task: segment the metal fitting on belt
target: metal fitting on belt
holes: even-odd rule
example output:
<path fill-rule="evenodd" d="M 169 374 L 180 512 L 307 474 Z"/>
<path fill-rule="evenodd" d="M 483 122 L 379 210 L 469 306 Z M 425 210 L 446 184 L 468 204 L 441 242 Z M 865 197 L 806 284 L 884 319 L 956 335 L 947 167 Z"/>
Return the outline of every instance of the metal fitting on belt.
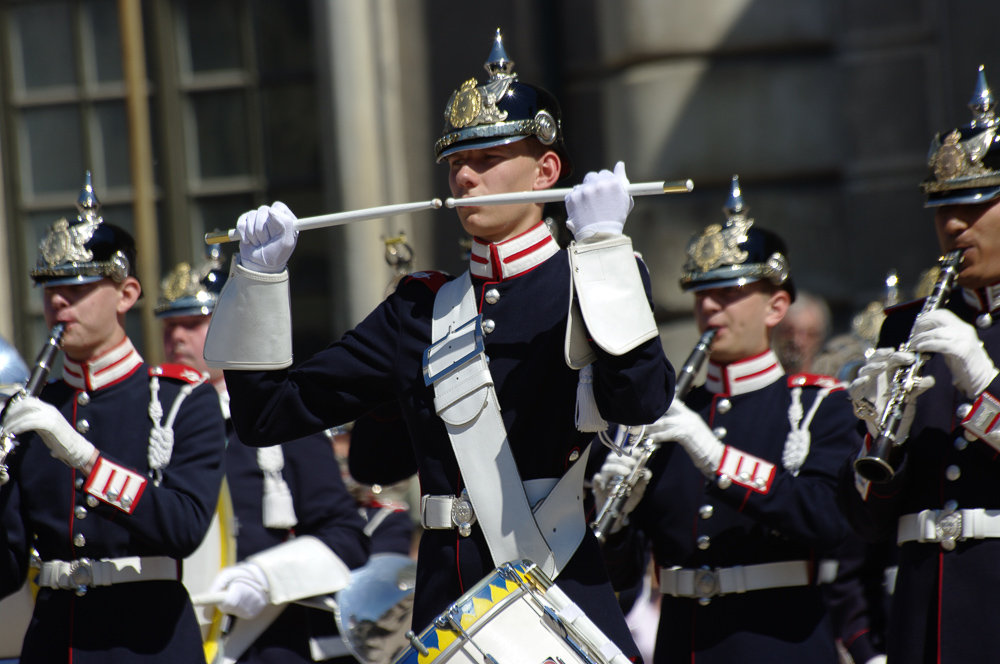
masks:
<path fill-rule="evenodd" d="M 82 596 L 86 594 L 89 586 L 93 584 L 94 578 L 92 561 L 88 558 L 75 559 L 71 564 L 68 577 L 69 583 L 69 589 L 73 589 L 78 596 Z"/>
<path fill-rule="evenodd" d="M 459 534 L 463 537 L 468 537 L 471 533 L 471 527 L 476 521 L 476 516 L 467 489 L 463 489 L 460 495 L 452 504 L 452 521 L 458 529 Z"/>
<path fill-rule="evenodd" d="M 476 523 L 477 518 L 467 490 L 463 489 L 459 496 L 439 496 L 425 495 L 421 497 L 421 525 L 427 529 L 448 529 L 457 528 L 461 536 L 468 537 L 472 531 L 472 525 Z"/>

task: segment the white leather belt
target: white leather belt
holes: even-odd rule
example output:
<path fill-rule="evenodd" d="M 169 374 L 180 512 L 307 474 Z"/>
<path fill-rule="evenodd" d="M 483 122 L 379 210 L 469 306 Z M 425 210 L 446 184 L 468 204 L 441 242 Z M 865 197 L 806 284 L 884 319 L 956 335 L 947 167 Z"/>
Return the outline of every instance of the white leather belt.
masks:
<path fill-rule="evenodd" d="M 806 561 L 787 561 L 782 562 L 712 569 L 708 567 L 697 569 L 674 567 L 660 569 L 660 592 L 670 596 L 706 599 L 722 595 L 767 589 L 810 585 L 810 564 Z M 836 574 L 836 566 L 824 561 L 820 566 L 819 582 L 830 582 Z"/>
<path fill-rule="evenodd" d="M 465 532 L 463 524 L 473 525 L 476 521 L 476 516 L 467 492 L 464 488 L 459 496 L 447 495 L 422 495 L 420 512 L 421 524 L 425 529 L 450 529 L 458 527 L 462 536 L 468 536 L 469 532 Z M 525 493 L 531 507 L 535 507 L 540 501 L 546 497 L 559 480 L 554 477 L 523 481 Z"/>
<path fill-rule="evenodd" d="M 81 596 L 92 586 L 107 586 L 122 583 L 161 580 L 179 580 L 179 561 L 169 557 L 125 557 L 113 559 L 92 560 L 86 558 L 70 561 L 43 561 L 37 580 L 38 586 L 56 589 L 74 590 Z"/>
<path fill-rule="evenodd" d="M 924 510 L 918 513 L 901 516 L 898 524 L 897 543 L 901 544 L 910 541 L 922 543 L 939 543 L 946 550 L 954 550 L 956 541 L 971 539 L 1000 538 L 1000 510 L 978 508 L 955 510 Z"/>
<path fill-rule="evenodd" d="M 421 525 L 426 529 L 449 529 L 458 527 L 462 535 L 467 537 L 471 532 L 471 525 L 476 522 L 476 517 L 470 500 L 467 491 L 463 490 L 461 496 L 445 495 L 422 495 L 420 509 Z"/>

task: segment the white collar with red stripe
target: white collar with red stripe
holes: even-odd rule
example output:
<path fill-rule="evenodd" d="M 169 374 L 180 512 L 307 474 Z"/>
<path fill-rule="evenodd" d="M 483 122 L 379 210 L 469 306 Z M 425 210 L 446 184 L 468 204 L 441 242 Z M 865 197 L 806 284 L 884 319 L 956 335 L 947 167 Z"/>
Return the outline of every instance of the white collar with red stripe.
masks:
<path fill-rule="evenodd" d="M 544 222 L 539 222 L 535 227 L 513 238 L 497 243 L 488 243 L 476 237 L 473 238 L 470 258 L 470 272 L 472 276 L 498 281 L 518 276 L 536 267 L 560 250 Z"/>
<path fill-rule="evenodd" d="M 990 313 L 1000 309 L 1000 282 L 983 288 L 974 290 L 968 289 L 962 289 L 963 297 L 968 305 L 975 310 L 981 313 Z"/>
<path fill-rule="evenodd" d="M 711 393 L 732 396 L 751 392 L 770 385 L 785 375 L 784 370 L 774 352 L 770 349 L 762 353 L 747 359 L 725 365 L 721 365 L 710 361 L 708 366 L 705 386 Z"/>
<path fill-rule="evenodd" d="M 89 391 L 99 390 L 119 382 L 133 373 L 144 362 L 127 336 L 120 344 L 96 358 L 83 363 L 79 363 L 68 358 L 64 358 L 63 380 L 71 386 L 77 389 Z"/>

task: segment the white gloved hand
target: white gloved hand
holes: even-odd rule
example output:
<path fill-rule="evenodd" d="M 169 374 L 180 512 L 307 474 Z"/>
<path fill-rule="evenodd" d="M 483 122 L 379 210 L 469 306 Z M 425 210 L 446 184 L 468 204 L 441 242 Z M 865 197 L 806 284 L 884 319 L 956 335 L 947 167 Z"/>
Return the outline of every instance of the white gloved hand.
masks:
<path fill-rule="evenodd" d="M 621 234 L 627 217 L 633 207 L 633 200 L 626 190 L 629 183 L 623 162 L 617 162 L 613 172 L 605 170 L 587 173 L 582 184 L 575 186 L 565 199 L 565 203 L 568 215 L 567 226 L 577 241 L 582 241 L 598 233 Z"/>
<path fill-rule="evenodd" d="M 276 202 L 271 206 L 264 206 L 243 214 L 237 222 L 237 230 L 241 238 L 240 251 L 242 265 L 250 270 L 266 273 L 279 273 L 283 271 L 296 245 L 298 233 L 295 229 L 296 217 L 284 203 Z"/>
<path fill-rule="evenodd" d="M 70 466 L 79 469 L 84 469 L 96 450 L 93 444 L 80 435 L 54 406 L 34 397 L 29 397 L 11 402 L 7 408 L 4 423 L 4 430 L 8 433 L 19 435 L 28 431 L 35 431 L 50 450 L 52 456 L 61 460 Z"/>
<path fill-rule="evenodd" d="M 887 657 L 884 653 L 873 657 L 868 660 L 865 664 L 887 664 Z"/>
<path fill-rule="evenodd" d="M 953 377 L 953 384 L 969 398 L 976 399 L 998 375 L 998 371 L 992 360 L 985 350 L 974 327 L 960 319 L 951 311 L 939 309 L 918 317 L 914 325 L 910 346 L 914 350 L 926 353 L 937 353 L 942 355 Z"/>
<path fill-rule="evenodd" d="M 209 593 L 226 591 L 225 600 L 217 606 L 222 612 L 244 619 L 252 619 L 259 615 L 270 602 L 269 595 L 269 584 L 265 575 L 259 566 L 253 563 L 246 562 L 225 568 L 217 574 L 210 588 Z"/>
<path fill-rule="evenodd" d="M 710 478 L 715 474 L 719 467 L 725 448 L 698 413 L 694 412 L 678 399 L 674 399 L 668 411 L 655 423 L 647 427 L 646 436 L 654 442 L 664 442 L 675 441 L 685 449 L 695 466 Z"/>
<path fill-rule="evenodd" d="M 612 454 L 608 455 L 601 468 L 592 478 L 592 487 L 595 497 L 595 501 L 598 511 L 605 505 L 616 484 L 623 479 L 628 478 L 637 464 L 639 451 L 632 449 L 632 456 Z M 651 472 L 647 467 L 640 471 L 637 480 L 624 504 L 620 510 L 621 517 L 609 532 L 614 533 L 621 529 L 624 522 L 624 517 L 632 512 L 641 500 L 644 494 L 651 476 Z"/>
<path fill-rule="evenodd" d="M 897 368 L 912 364 L 915 359 L 915 353 L 899 351 L 887 347 L 877 349 L 859 371 L 858 376 L 847 389 L 854 406 L 856 416 L 865 421 L 869 433 L 876 439 L 879 435 L 878 425 L 891 395 L 892 381 Z M 933 376 L 923 376 L 915 380 L 896 435 L 897 440 L 906 440 L 915 414 L 915 405 L 917 397 L 934 386 L 935 380 Z"/>

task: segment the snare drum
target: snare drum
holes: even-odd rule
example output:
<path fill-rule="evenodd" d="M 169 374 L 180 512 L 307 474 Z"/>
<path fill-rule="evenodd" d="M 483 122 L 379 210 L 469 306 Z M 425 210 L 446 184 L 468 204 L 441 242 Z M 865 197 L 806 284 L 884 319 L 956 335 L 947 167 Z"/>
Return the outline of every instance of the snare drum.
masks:
<path fill-rule="evenodd" d="M 572 662 L 587 664 L 628 664 L 629 660 L 620 651 L 542 571 L 528 560 L 507 563 L 496 569 L 462 597 L 418 636 L 409 633 L 411 645 L 395 660 L 395 664 L 479 664 L 485 662 L 500 664 L 568 664 Z"/>

